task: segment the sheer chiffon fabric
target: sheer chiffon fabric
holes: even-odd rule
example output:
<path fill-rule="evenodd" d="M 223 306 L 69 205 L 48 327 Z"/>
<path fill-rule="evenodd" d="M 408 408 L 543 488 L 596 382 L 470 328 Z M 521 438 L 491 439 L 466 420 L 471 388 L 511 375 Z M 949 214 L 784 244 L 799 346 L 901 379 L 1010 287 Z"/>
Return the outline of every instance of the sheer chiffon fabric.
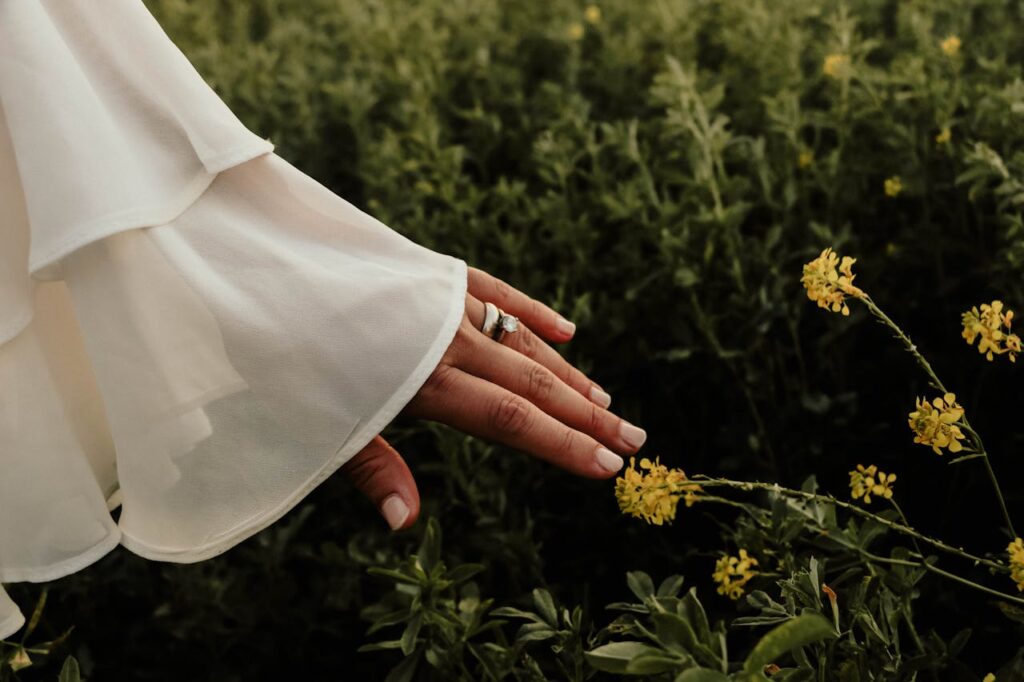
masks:
<path fill-rule="evenodd" d="M 0 5 L 0 582 L 49 581 L 82 569 L 120 544 L 146 558 L 189 563 L 217 555 L 277 520 L 371 440 L 410 400 L 436 366 L 461 321 L 466 285 L 466 263 L 420 247 L 333 193 L 273 153 L 271 144 L 248 131 L 200 78 L 139 1 L 19 0 Z M 16 606 L 0 588 L 0 639 L 18 630 L 25 620 Z M 118 523 L 109 513 L 121 504 Z"/>

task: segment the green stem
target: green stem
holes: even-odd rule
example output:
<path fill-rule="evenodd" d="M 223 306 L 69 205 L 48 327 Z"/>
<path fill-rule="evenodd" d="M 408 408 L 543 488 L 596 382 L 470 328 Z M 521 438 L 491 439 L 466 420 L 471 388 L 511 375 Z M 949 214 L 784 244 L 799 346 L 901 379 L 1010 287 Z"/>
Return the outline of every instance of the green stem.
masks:
<path fill-rule="evenodd" d="M 1003 564 L 971 554 L 962 549 L 951 546 L 939 540 L 928 537 L 908 526 L 894 522 L 849 503 L 837 499 L 829 495 L 823 495 L 781 487 L 777 484 L 714 478 L 698 475 L 689 479 L 705 487 L 724 487 L 746 491 L 757 490 L 764 490 L 802 499 L 829 503 L 881 524 L 896 532 L 915 538 L 940 550 L 1003 573 L 1009 573 L 1009 568 Z"/>
<path fill-rule="evenodd" d="M 862 548 L 844 544 L 847 548 L 852 549 L 866 559 L 879 563 L 923 569 L 985 593 L 1019 605 L 1024 605 L 1024 599 L 1003 593 L 937 567 L 927 562 L 917 543 L 917 538 L 944 547 L 947 551 L 1006 572 L 1006 567 L 966 553 L 921 535 L 907 526 L 901 526 L 865 511 L 864 516 L 871 517 L 895 530 L 903 532 L 910 536 L 921 557 L 919 561 L 882 557 Z M 691 480 L 700 480 L 701 486 L 719 485 L 743 489 L 752 486 L 757 489 L 773 490 L 780 493 L 825 501 L 856 511 L 864 511 L 827 496 L 823 496 L 761 483 L 752 483 L 729 481 L 722 479 L 709 479 L 705 481 L 705 477 L 697 477 Z M 702 500 L 722 503 L 731 501 L 715 496 L 701 497 Z M 895 501 L 891 500 L 906 525 L 906 517 Z M 731 503 L 736 506 L 748 511 L 742 504 Z"/>
<path fill-rule="evenodd" d="M 928 376 L 935 388 L 945 394 L 950 392 L 938 377 L 927 360 L 918 350 L 916 346 L 900 327 L 881 310 L 868 295 L 857 297 L 867 306 L 868 310 L 893 331 L 922 368 Z M 994 489 L 1011 539 L 1017 537 L 1001 488 L 987 452 L 979 435 L 971 426 L 965 413 L 962 422 L 966 430 L 972 435 L 977 453 L 981 455 L 988 475 Z"/>

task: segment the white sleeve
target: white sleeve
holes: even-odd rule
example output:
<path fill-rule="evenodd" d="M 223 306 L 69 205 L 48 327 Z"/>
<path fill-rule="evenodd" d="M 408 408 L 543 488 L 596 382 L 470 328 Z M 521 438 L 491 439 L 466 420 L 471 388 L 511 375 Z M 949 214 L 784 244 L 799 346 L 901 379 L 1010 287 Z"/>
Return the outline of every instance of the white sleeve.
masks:
<path fill-rule="evenodd" d="M 274 522 L 377 435 L 415 394 L 439 361 L 461 321 L 466 289 L 466 263 L 419 246 L 339 197 L 274 154 L 270 143 L 247 130 L 209 88 L 138 0 L 22 0 L 0 3 L 0 582 L 48 581 L 84 568 L 120 544 L 144 558 L 192 563 L 221 553 Z M 0 639 L 9 635 L 24 622 L 17 608 L 0 588 Z M 123 508 L 117 524 L 108 512 L 119 503 Z"/>

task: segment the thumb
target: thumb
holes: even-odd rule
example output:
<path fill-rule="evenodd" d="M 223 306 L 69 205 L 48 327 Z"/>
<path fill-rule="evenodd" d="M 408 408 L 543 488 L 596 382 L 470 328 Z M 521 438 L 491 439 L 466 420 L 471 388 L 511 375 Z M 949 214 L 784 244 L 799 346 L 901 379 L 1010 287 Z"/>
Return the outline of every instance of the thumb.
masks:
<path fill-rule="evenodd" d="M 385 439 L 378 435 L 340 469 L 351 480 L 354 485 L 374 503 L 392 530 L 404 529 L 412 525 L 419 515 L 420 501 L 417 486 L 410 470 L 401 456 Z"/>

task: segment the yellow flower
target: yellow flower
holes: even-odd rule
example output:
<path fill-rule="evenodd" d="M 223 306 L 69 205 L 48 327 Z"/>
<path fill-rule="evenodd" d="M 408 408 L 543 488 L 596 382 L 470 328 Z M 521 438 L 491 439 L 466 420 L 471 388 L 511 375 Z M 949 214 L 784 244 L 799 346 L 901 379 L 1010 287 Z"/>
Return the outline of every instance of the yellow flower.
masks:
<path fill-rule="evenodd" d="M 718 584 L 717 592 L 734 600 L 743 595 L 745 585 L 758 574 L 752 567 L 758 565 L 758 561 L 754 558 L 749 556 L 745 549 L 740 549 L 738 556 L 724 555 L 716 561 L 715 571 L 712 576 L 714 581 Z"/>
<path fill-rule="evenodd" d="M 960 451 L 964 448 L 960 442 L 965 436 L 956 424 L 964 415 L 964 409 L 956 402 L 954 393 L 946 393 L 943 397 L 934 399 L 931 403 L 921 397 L 916 400 L 916 410 L 909 415 L 909 424 L 915 435 L 914 442 L 930 446 L 936 454 L 943 454 L 940 448 L 947 448 L 952 454 Z"/>
<path fill-rule="evenodd" d="M 841 261 L 836 253 L 827 247 L 816 259 L 804 265 L 801 281 L 807 291 L 808 298 L 817 303 L 819 307 L 849 315 L 849 309 L 845 302 L 845 296 L 864 297 L 864 292 L 853 285 L 854 275 L 851 269 L 856 260 L 850 257 L 843 257 Z"/>
<path fill-rule="evenodd" d="M 585 10 L 584 17 L 587 22 L 591 24 L 597 24 L 601 21 L 602 15 L 601 8 L 595 5 L 590 5 Z"/>
<path fill-rule="evenodd" d="M 841 54 L 830 54 L 825 57 L 822 67 L 822 72 L 827 76 L 836 79 L 842 78 L 847 73 L 849 65 L 849 57 Z"/>
<path fill-rule="evenodd" d="M 806 168 L 810 166 L 814 163 L 814 152 L 808 149 L 804 149 L 800 151 L 798 158 L 798 168 Z"/>
<path fill-rule="evenodd" d="M 1024 541 L 1018 536 L 1014 541 L 1009 544 L 1007 549 L 1009 556 L 1009 560 L 1011 571 L 1011 578 L 1016 584 L 1019 591 L 1024 591 Z"/>
<path fill-rule="evenodd" d="M 996 682 L 996 677 L 993 673 L 989 673 L 983 678 L 982 682 Z"/>
<path fill-rule="evenodd" d="M 870 504 L 872 494 L 887 499 L 891 499 L 893 495 L 892 485 L 896 479 L 896 474 L 886 474 L 878 470 L 875 464 L 866 467 L 858 463 L 856 470 L 849 472 L 852 498 L 857 499 L 863 497 L 864 503 Z"/>
<path fill-rule="evenodd" d="M 644 473 L 635 468 L 635 457 L 630 457 L 630 465 L 616 481 L 615 494 L 621 511 L 656 525 L 661 525 L 666 521 L 674 520 L 679 498 L 683 498 L 687 507 L 691 506 L 698 500 L 697 493 L 702 490 L 698 484 L 690 482 L 682 469 L 670 469 L 665 465 L 661 464 L 658 458 L 653 462 L 646 458 L 641 459 L 640 468 Z"/>
<path fill-rule="evenodd" d="M 951 131 L 950 127 L 946 126 L 941 129 L 940 133 L 936 135 L 935 140 L 936 144 L 948 144 L 951 140 Z"/>
<path fill-rule="evenodd" d="M 567 36 L 570 40 L 575 41 L 582 39 L 584 32 L 584 28 L 582 24 L 578 22 L 574 22 L 567 28 Z"/>
<path fill-rule="evenodd" d="M 1016 354 L 1021 352 L 1021 339 L 1010 331 L 1014 314 L 1012 310 L 1003 311 L 1003 303 L 997 299 L 990 304 L 981 304 L 980 311 L 977 306 L 962 314 L 963 336 L 969 345 L 973 345 L 975 338 L 980 337 L 978 347 L 979 353 L 985 354 L 987 360 L 992 361 L 995 354 L 1008 354 L 1010 362 L 1015 362 Z"/>
<path fill-rule="evenodd" d="M 887 197 L 897 197 L 902 191 L 903 187 L 899 176 L 893 176 L 884 180 L 884 191 Z"/>
<path fill-rule="evenodd" d="M 955 35 L 949 35 L 940 44 L 942 51 L 948 56 L 952 57 L 958 53 L 962 44 L 961 39 Z"/>

